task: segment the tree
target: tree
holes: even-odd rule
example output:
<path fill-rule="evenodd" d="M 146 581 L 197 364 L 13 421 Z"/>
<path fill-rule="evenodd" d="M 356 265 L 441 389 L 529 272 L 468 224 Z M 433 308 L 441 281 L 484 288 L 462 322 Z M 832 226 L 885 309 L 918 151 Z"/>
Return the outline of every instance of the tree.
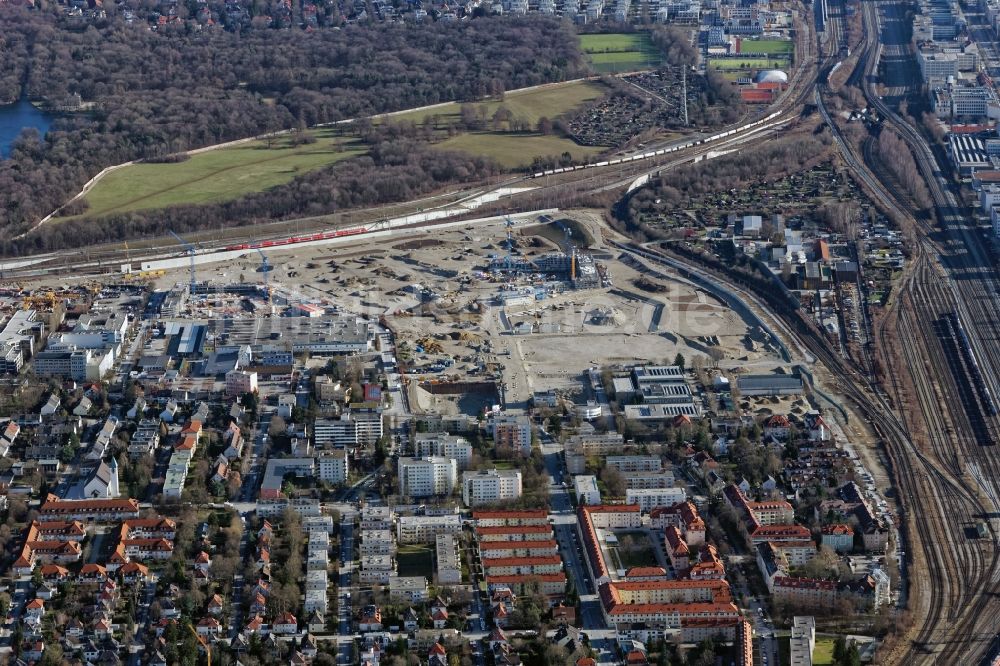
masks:
<path fill-rule="evenodd" d="M 827 545 L 821 545 L 815 556 L 802 567 L 802 572 L 806 577 L 815 578 L 827 578 L 837 575 L 839 568 L 839 556 Z"/>
<path fill-rule="evenodd" d="M 674 359 L 674 365 L 678 366 L 682 371 L 685 369 L 685 358 L 682 354 L 678 352 Z"/>
<path fill-rule="evenodd" d="M 287 432 L 287 425 L 283 417 L 276 414 L 271 417 L 268 433 L 272 439 L 279 436 L 285 435 Z"/>
<path fill-rule="evenodd" d="M 626 493 L 627 483 L 625 478 L 620 471 L 611 467 L 605 467 L 601 472 L 600 477 L 605 485 L 607 492 L 610 496 L 615 498 L 624 497 Z"/>
<path fill-rule="evenodd" d="M 242 477 L 239 471 L 234 469 L 229 472 L 226 484 L 226 492 L 230 498 L 234 500 L 238 498 L 242 490 Z"/>

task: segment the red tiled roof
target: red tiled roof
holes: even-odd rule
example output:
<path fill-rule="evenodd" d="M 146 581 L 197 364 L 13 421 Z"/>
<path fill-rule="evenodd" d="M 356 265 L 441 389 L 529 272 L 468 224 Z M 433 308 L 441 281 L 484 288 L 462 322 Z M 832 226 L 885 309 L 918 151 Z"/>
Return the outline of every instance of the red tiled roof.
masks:
<path fill-rule="evenodd" d="M 476 533 L 481 536 L 488 535 L 527 534 L 532 534 L 551 533 L 552 529 L 550 525 L 525 525 L 521 526 L 508 526 L 476 527 Z"/>
<path fill-rule="evenodd" d="M 514 549 L 535 550 L 540 550 L 557 548 L 557 542 L 554 540 L 538 540 L 532 541 L 491 541 L 481 542 L 479 545 L 480 550 L 510 550 Z"/>
<path fill-rule="evenodd" d="M 541 582 L 566 582 L 566 576 L 564 572 L 559 572 L 550 574 L 535 574 L 530 576 L 518 575 L 491 575 L 487 577 L 488 584 L 516 584 L 523 583 L 530 578 L 539 580 Z"/>
<path fill-rule="evenodd" d="M 637 567 L 633 567 L 626 572 L 626 578 L 641 577 L 666 576 L 666 572 L 663 568 L 652 566 L 639 566 Z"/>
<path fill-rule="evenodd" d="M 523 557 L 487 558 L 482 558 L 483 568 L 524 565 L 541 565 L 562 564 L 562 559 L 557 555 L 549 556 Z"/>
<path fill-rule="evenodd" d="M 487 519 L 542 519 L 547 520 L 548 512 L 545 508 L 536 510 L 505 510 L 473 511 L 473 518 L 474 520 Z"/>

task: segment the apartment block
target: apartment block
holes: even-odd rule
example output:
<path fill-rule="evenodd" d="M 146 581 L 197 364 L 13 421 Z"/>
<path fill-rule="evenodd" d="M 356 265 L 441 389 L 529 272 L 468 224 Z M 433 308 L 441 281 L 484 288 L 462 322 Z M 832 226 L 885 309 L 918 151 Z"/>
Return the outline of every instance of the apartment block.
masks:
<path fill-rule="evenodd" d="M 437 581 L 438 585 L 458 584 L 462 583 L 462 574 L 457 542 L 455 536 L 448 534 L 438 534 L 435 539 L 436 564 L 437 572 Z"/>
<path fill-rule="evenodd" d="M 682 488 L 630 489 L 626 489 L 626 504 L 638 504 L 642 512 L 647 513 L 655 508 L 673 506 L 686 500 L 686 491 Z"/>
<path fill-rule="evenodd" d="M 474 472 L 464 472 L 462 479 L 462 494 L 465 505 L 470 507 L 483 506 L 516 499 L 522 495 L 522 473 L 517 470 L 501 470 L 493 469 Z"/>
<path fill-rule="evenodd" d="M 416 455 L 421 457 L 432 456 L 451 458 L 455 460 L 460 471 L 468 469 L 472 455 L 472 447 L 464 437 L 442 434 L 420 434 L 415 438 L 414 445 Z"/>
<path fill-rule="evenodd" d="M 655 456 L 636 456 L 608 456 L 605 461 L 605 466 L 609 468 L 614 469 L 623 474 L 627 474 L 637 472 L 658 472 L 662 470 L 662 462 L 660 458 Z"/>
<path fill-rule="evenodd" d="M 462 529 L 461 517 L 457 514 L 436 516 L 399 516 L 396 527 L 397 542 L 401 544 L 428 543 L 434 543 L 438 535 L 459 535 Z"/>
<path fill-rule="evenodd" d="M 317 459 L 317 467 L 319 479 L 322 481 L 333 484 L 342 484 L 347 482 L 349 470 L 348 453 L 345 449 L 337 449 L 321 454 Z"/>
<path fill-rule="evenodd" d="M 448 495 L 454 490 L 457 476 L 457 464 L 454 459 L 437 456 L 428 456 L 424 458 L 400 458 L 398 462 L 398 472 L 400 495 L 415 498 Z"/>

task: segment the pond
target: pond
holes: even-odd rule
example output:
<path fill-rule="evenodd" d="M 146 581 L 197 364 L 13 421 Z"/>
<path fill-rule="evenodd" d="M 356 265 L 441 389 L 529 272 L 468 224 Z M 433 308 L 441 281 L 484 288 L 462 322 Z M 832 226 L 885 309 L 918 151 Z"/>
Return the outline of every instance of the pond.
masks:
<path fill-rule="evenodd" d="M 43 135 L 47 132 L 51 122 L 51 118 L 37 109 L 26 99 L 22 99 L 14 104 L 0 105 L 0 158 L 5 158 L 9 156 L 11 145 L 23 128 L 34 127 Z"/>

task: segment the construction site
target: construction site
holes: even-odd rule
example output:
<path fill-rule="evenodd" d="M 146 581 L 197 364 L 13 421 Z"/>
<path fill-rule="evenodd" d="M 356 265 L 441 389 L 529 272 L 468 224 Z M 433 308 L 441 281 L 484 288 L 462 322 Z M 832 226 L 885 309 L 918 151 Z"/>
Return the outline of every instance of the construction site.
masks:
<path fill-rule="evenodd" d="M 554 217 L 546 215 L 517 223 L 501 218 L 494 224 L 451 228 L 402 238 L 396 242 L 360 238 L 345 247 L 253 250 L 227 263 L 196 264 L 179 257 L 176 269 L 157 271 L 157 275 L 134 274 L 115 280 L 123 288 L 148 287 L 147 315 L 175 321 L 196 320 L 206 324 L 200 334 L 209 348 L 230 343 L 278 349 L 303 345 L 322 350 L 330 339 L 361 341 L 368 333 L 344 322 L 380 322 L 395 333 L 400 369 L 406 377 L 414 407 L 445 413 L 474 413 L 488 403 L 502 400 L 507 407 L 527 406 L 534 391 L 578 391 L 586 367 L 634 363 L 665 363 L 680 355 L 726 371 L 764 371 L 782 360 L 765 335 L 709 293 L 668 274 L 644 272 L 631 256 L 622 261 L 614 246 L 605 242 L 599 216 L 586 210 Z M 89 291 L 25 287 L 9 300 L 8 309 L 30 307 L 43 312 L 82 298 Z M 454 382 L 497 386 L 472 400 L 466 395 L 426 391 L 427 387 Z"/>

